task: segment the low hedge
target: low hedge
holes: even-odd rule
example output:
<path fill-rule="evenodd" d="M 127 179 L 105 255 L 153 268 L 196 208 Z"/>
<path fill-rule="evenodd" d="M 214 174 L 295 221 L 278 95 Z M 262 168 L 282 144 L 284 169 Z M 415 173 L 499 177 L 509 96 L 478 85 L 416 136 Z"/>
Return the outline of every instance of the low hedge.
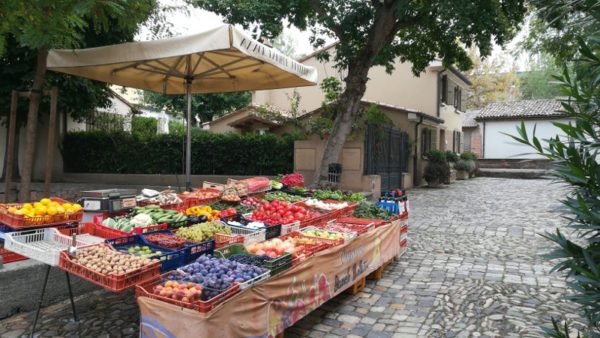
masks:
<path fill-rule="evenodd" d="M 94 132 L 71 132 L 66 134 L 63 140 L 63 155 L 65 172 L 84 173 L 162 174 L 182 174 L 185 161 L 184 154 L 185 138 L 180 135 L 155 135 L 148 137 L 122 132 L 92 131 Z M 294 138 L 269 135 L 216 134 L 205 132 L 194 132 L 192 138 L 192 174 L 221 175 L 272 175 L 291 172 L 293 168 Z"/>

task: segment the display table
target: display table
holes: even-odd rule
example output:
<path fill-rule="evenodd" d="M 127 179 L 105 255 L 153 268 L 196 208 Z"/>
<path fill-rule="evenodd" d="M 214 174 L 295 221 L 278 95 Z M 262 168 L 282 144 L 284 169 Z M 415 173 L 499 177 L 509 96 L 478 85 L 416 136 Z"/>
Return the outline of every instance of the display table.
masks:
<path fill-rule="evenodd" d="M 218 306 L 209 313 L 204 314 L 199 312 L 145 297 L 139 297 L 137 301 L 140 308 L 140 337 L 220 337 L 273 337 L 282 332 L 325 302 L 339 294 L 401 253 L 401 221 L 398 220 L 377 228 L 358 237 L 352 241 L 317 253 L 296 266 L 282 273 L 241 292 Z"/>

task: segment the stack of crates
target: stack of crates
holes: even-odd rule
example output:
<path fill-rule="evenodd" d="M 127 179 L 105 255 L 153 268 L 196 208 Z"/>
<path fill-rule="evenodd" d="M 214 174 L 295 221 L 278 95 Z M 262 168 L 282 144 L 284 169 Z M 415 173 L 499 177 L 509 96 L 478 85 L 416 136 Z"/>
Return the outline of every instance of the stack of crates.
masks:
<path fill-rule="evenodd" d="M 377 203 L 378 206 L 387 210 L 398 217 L 401 225 L 400 238 L 400 247 L 401 249 L 400 256 L 406 252 L 408 240 L 408 227 L 409 205 L 409 201 L 404 189 L 397 189 L 392 191 L 384 193 Z"/>

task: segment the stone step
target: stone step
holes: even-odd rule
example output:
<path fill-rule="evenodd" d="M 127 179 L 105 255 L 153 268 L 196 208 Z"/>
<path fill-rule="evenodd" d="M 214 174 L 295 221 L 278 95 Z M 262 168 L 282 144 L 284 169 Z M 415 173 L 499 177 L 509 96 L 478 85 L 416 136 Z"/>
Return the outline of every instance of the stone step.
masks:
<path fill-rule="evenodd" d="M 510 178 L 527 179 L 548 179 L 552 177 L 549 174 L 549 170 L 541 169 L 517 169 L 501 168 L 503 169 L 495 168 L 480 168 L 476 176 L 485 177 Z"/>

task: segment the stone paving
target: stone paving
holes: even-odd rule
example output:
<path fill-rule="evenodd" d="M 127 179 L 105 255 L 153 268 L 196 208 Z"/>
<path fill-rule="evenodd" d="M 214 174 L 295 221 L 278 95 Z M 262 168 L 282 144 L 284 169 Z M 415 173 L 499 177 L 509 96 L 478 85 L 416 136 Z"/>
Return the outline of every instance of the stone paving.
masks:
<path fill-rule="evenodd" d="M 479 178 L 468 181 L 459 181 L 440 189 L 415 189 L 410 191 L 409 250 L 401 259 L 388 267 L 382 280 L 368 282 L 364 291 L 355 296 L 343 294 L 330 301 L 286 331 L 287 337 L 542 337 L 541 325 L 548 326 L 551 317 L 564 316 L 581 328 L 574 304 L 562 300 L 567 291 L 563 276 L 549 273 L 553 265 L 540 256 L 552 248 L 552 244 L 536 234 L 553 230 L 564 222 L 555 211 L 561 207 L 558 200 L 564 192 L 563 188 L 546 180 L 522 180 Z M 72 322 L 68 304 L 60 304 L 44 309 L 38 332 L 44 337 L 129 337 L 137 335 L 138 311 L 131 292 L 116 295 L 100 291 L 77 299 L 80 321 Z M 18 337 L 26 333 L 32 319 L 32 313 L 15 316 L 0 322 L 0 338 Z"/>

